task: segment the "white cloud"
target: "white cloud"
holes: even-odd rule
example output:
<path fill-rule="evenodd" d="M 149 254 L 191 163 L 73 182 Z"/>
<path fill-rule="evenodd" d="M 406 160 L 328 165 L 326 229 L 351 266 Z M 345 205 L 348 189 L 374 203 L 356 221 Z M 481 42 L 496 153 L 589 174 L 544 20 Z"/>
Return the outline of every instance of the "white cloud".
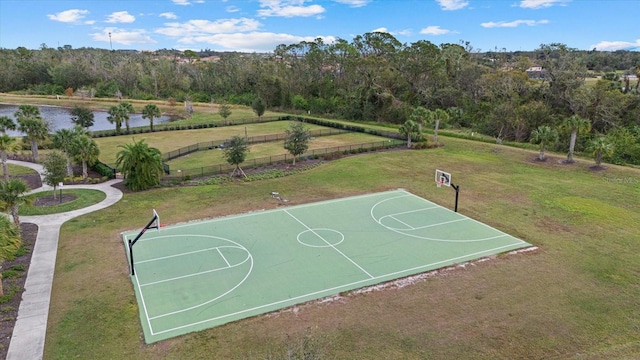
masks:
<path fill-rule="evenodd" d="M 362 7 L 367 5 L 373 0 L 334 0 L 334 1 L 339 3 L 348 5 L 351 7 L 357 8 L 358 7 Z"/>
<path fill-rule="evenodd" d="M 94 20 L 88 20 L 83 23 L 87 25 L 91 25 L 95 24 L 96 21 Z"/>
<path fill-rule="evenodd" d="M 547 20 L 538 20 L 540 21 L 532 20 L 514 20 L 516 21 L 505 22 L 507 21 L 491 22 L 481 23 L 481 26 L 485 28 L 496 28 L 501 27 L 514 28 L 520 26 L 520 25 L 533 26 L 548 24 L 550 22 Z"/>
<path fill-rule="evenodd" d="M 569 2 L 573 0 L 521 0 L 520 5 L 521 8 L 525 8 L 536 9 L 545 8 L 557 5 L 565 6 Z"/>
<path fill-rule="evenodd" d="M 280 44 L 285 44 L 298 43 L 303 41 L 307 41 L 311 42 L 318 38 L 322 38 L 325 43 L 332 43 L 336 41 L 336 38 L 331 36 L 318 36 L 304 37 L 288 34 L 265 32 L 251 32 L 249 33 L 219 34 L 199 36 L 182 39 L 179 43 L 186 44 L 193 44 L 200 43 L 217 46 L 223 49 L 227 49 L 236 51 L 253 52 L 271 52 Z"/>
<path fill-rule="evenodd" d="M 135 21 L 135 17 L 127 12 L 128 11 L 118 11 L 120 12 L 115 12 L 109 15 L 107 18 L 106 22 L 109 23 L 131 23 Z"/>
<path fill-rule="evenodd" d="M 182 23 L 166 23 L 164 28 L 157 29 L 155 32 L 166 36 L 190 38 L 211 34 L 230 33 L 254 31 L 258 29 L 261 24 L 256 20 L 245 18 L 237 19 L 220 19 L 215 21 L 203 20 L 192 20 Z"/>
<path fill-rule="evenodd" d="M 640 39 L 638 39 L 634 42 L 618 41 L 602 41 L 595 45 L 591 45 L 590 49 L 594 48 L 600 51 L 608 51 L 627 50 L 640 49 Z"/>
<path fill-rule="evenodd" d="M 446 34 L 451 33 L 451 31 L 447 29 L 443 29 L 439 26 L 428 26 L 420 31 L 420 34 L 433 35 L 442 35 Z"/>
<path fill-rule="evenodd" d="M 325 12 L 325 9 L 319 5 L 314 5 L 304 6 L 305 0 L 260 0 L 260 7 L 265 9 L 258 10 L 258 15 L 264 17 L 270 17 L 274 16 L 281 17 L 302 17 L 317 16 Z"/>
<path fill-rule="evenodd" d="M 89 12 L 88 10 L 76 9 L 72 9 L 64 11 L 54 14 L 48 14 L 47 17 L 51 20 L 67 23 L 74 23 L 85 17 Z"/>
<path fill-rule="evenodd" d="M 158 43 L 150 37 L 145 30 L 141 29 L 131 30 L 126 30 L 115 28 L 106 28 L 101 31 L 102 32 L 90 34 L 94 41 L 111 42 L 124 45 L 145 44 L 154 44 Z"/>
<path fill-rule="evenodd" d="M 436 0 L 443 10 L 458 10 L 464 8 L 468 6 L 469 2 L 465 0 Z"/>
<path fill-rule="evenodd" d="M 186 0 L 172 0 L 172 1 L 175 5 L 179 5 L 184 6 L 191 5 L 192 1 L 194 3 L 205 3 L 205 1 L 203 0 L 192 0 L 194 1 Z M 225 2 L 227 1 L 222 1 Z"/>
<path fill-rule="evenodd" d="M 160 17 L 163 17 L 167 19 L 177 19 L 177 15 L 176 15 L 172 12 L 167 12 L 159 14 Z"/>
<path fill-rule="evenodd" d="M 411 31 L 407 29 L 398 31 L 390 31 L 385 27 L 382 27 L 371 30 L 370 32 L 387 33 L 395 36 L 398 35 L 408 36 L 411 35 Z"/>
<path fill-rule="evenodd" d="M 239 12 L 240 10 L 241 9 L 235 6 L 231 5 L 232 6 L 227 6 L 226 9 L 227 12 L 232 13 Z"/>

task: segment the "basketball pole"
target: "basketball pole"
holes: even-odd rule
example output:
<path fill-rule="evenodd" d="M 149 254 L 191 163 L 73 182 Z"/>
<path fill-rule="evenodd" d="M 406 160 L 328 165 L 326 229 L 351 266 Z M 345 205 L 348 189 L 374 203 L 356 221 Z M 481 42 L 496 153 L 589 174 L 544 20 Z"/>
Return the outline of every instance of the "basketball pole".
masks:
<path fill-rule="evenodd" d="M 455 199 L 455 203 L 454 212 L 458 213 L 458 208 L 459 192 L 459 188 L 461 187 L 454 185 L 456 184 L 451 184 L 451 186 L 456 192 Z"/>

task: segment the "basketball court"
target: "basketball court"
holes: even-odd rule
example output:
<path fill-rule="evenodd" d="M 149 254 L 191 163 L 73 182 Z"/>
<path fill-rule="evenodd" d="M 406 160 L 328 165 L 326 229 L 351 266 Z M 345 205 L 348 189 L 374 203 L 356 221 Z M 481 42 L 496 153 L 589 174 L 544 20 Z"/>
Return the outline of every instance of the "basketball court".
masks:
<path fill-rule="evenodd" d="M 531 246 L 526 242 L 401 189 L 391 191 L 243 214 L 164 227 L 156 220 L 157 228 L 143 232 L 122 234 L 126 245 L 139 234 L 139 240 L 129 247 L 134 273 L 131 277 L 136 294 L 146 342 L 151 343 L 183 334 L 213 327 L 344 292 L 492 255 Z"/>

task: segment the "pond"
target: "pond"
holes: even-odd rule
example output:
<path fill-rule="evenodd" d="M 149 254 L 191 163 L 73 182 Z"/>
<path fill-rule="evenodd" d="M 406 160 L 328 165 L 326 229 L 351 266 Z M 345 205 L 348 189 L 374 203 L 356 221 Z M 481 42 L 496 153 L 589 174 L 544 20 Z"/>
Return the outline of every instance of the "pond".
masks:
<path fill-rule="evenodd" d="M 61 129 L 71 129 L 75 126 L 71 120 L 70 109 L 66 108 L 51 106 L 38 106 L 42 116 L 50 125 L 50 132 L 52 133 Z M 94 125 L 89 129 L 93 131 L 106 130 L 115 130 L 115 124 L 111 124 L 106 118 L 110 115 L 104 111 L 94 111 Z M 149 119 L 142 119 L 142 113 L 130 114 L 129 123 L 131 127 L 149 126 Z M 18 109 L 18 105 L 10 105 L 0 104 L 0 116 L 7 116 L 17 122 L 14 115 Z M 164 115 L 159 118 L 154 118 L 154 124 L 159 124 L 180 119 L 175 116 L 170 116 Z M 18 131 L 8 131 L 9 136 L 23 136 L 24 134 Z M 125 125 L 123 122 L 122 129 L 125 129 Z"/>

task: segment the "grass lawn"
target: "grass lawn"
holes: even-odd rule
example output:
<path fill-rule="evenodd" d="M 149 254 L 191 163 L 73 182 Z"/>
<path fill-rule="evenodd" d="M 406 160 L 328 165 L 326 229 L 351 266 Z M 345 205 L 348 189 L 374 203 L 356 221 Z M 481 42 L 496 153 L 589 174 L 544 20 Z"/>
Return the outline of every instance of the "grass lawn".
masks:
<path fill-rule="evenodd" d="M 640 306 L 638 235 L 640 231 L 640 170 L 611 166 L 607 171 L 590 171 L 591 160 L 568 166 L 557 163 L 562 155 L 543 163 L 532 161 L 537 152 L 443 137 L 444 147 L 436 149 L 371 153 L 339 159 L 299 174 L 270 180 L 222 185 L 165 188 L 139 193 L 130 193 L 112 207 L 71 220 L 62 227 L 47 329 L 45 359 L 83 358 L 90 354 L 92 359 L 245 359 L 290 358 L 306 353 L 317 358 L 356 359 L 559 359 L 572 358 L 589 359 L 632 358 L 640 352 Z M 144 345 L 120 231 L 140 229 L 149 219 L 152 207 L 158 210 L 166 224 L 277 207 L 269 191 L 281 191 L 293 205 L 391 189 L 402 188 L 444 206 L 453 207 L 454 193 L 450 188 L 436 188 L 432 182 L 435 167 L 452 173 L 454 183 L 460 186 L 460 212 L 540 247 L 537 252 L 503 256 L 437 274 L 407 286 L 355 294 L 343 294 L 329 302 L 305 305 L 271 315 L 252 318 L 150 345 Z"/>
<path fill-rule="evenodd" d="M 105 199 L 106 197 L 105 193 L 99 190 L 83 189 L 62 189 L 62 195 L 71 195 L 75 196 L 75 199 L 71 201 L 56 205 L 44 206 L 35 206 L 31 204 L 22 205 L 19 209 L 19 215 L 23 216 L 38 215 L 45 215 L 66 212 L 75 210 L 90 206 L 98 203 Z M 48 197 L 53 197 L 53 191 L 44 191 L 28 196 L 27 199 L 32 202 L 39 198 Z M 56 188 L 56 195 L 60 195 L 60 190 Z"/>
<path fill-rule="evenodd" d="M 346 133 L 344 134 L 317 137 L 309 142 L 309 150 L 320 149 L 351 145 L 367 143 L 378 143 L 389 139 L 362 133 Z M 222 164 L 227 164 L 220 149 L 211 149 L 213 150 L 200 151 L 166 162 L 174 169 L 194 169 L 209 165 Z M 247 154 L 247 161 L 252 159 L 280 155 L 288 154 L 288 150 L 284 149 L 282 140 L 274 142 L 259 143 L 248 146 L 250 150 Z"/>
<path fill-rule="evenodd" d="M 216 141 L 228 139 L 234 136 L 245 136 L 245 130 L 247 136 L 255 136 L 273 134 L 283 134 L 289 127 L 290 121 L 272 121 L 274 122 L 256 123 L 243 125 L 201 129 L 173 131 L 165 131 L 125 136 L 119 136 L 94 138 L 101 151 L 100 156 L 100 161 L 110 164 L 115 163 L 117 154 L 121 149 L 119 145 L 132 143 L 134 138 L 137 141 L 144 139 L 149 146 L 157 148 L 163 153 L 174 150 L 201 142 Z M 309 130 L 322 129 L 326 129 L 325 127 L 309 124 L 308 125 Z"/>
<path fill-rule="evenodd" d="M 8 168 L 8 172 L 11 176 L 15 176 L 33 174 L 37 173 L 36 171 L 30 168 L 12 164 L 7 163 Z M 1 166 L 0 167 L 0 176 L 4 176 L 4 172 Z"/>

